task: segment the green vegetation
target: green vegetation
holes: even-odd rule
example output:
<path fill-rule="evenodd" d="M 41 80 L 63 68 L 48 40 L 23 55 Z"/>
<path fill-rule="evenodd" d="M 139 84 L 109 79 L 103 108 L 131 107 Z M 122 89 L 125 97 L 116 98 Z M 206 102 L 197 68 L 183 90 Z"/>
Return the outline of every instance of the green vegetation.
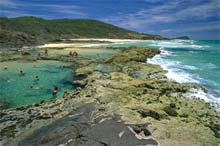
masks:
<path fill-rule="evenodd" d="M 105 23 L 100 21 L 88 19 L 73 19 L 75 20 L 68 19 L 46 20 L 41 18 L 31 17 L 18 17 L 16 18 L 0 18 L 0 46 L 4 47 L 11 46 L 19 47 L 25 45 L 30 45 L 42 43 L 61 39 L 84 38 L 110 38 L 115 39 L 113 38 L 128 39 L 166 39 L 158 35 L 152 35 L 140 33 L 132 31 L 117 27 L 113 25 Z"/>
<path fill-rule="evenodd" d="M 191 39 L 187 36 L 182 36 L 173 38 L 174 39 L 186 40 L 190 40 Z"/>

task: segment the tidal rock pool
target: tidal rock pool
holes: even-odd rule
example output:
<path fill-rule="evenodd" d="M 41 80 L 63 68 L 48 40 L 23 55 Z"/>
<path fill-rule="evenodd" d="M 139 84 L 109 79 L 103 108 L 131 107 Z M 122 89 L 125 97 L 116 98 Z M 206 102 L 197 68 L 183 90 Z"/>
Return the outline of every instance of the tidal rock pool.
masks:
<path fill-rule="evenodd" d="M 74 89 L 74 86 L 72 85 L 73 75 L 72 71 L 73 67 L 69 64 L 61 62 L 55 61 L 47 61 L 25 62 L 21 62 L 14 61 L 10 62 L 1 62 L 0 67 L 0 100 L 1 104 L 6 104 L 7 108 L 12 108 L 21 106 L 26 105 L 30 105 L 34 103 L 38 103 L 46 99 L 50 99 L 63 96 L 64 91 L 70 89 Z M 56 97 L 52 96 L 51 91 L 54 85 L 58 87 L 58 93 Z"/>

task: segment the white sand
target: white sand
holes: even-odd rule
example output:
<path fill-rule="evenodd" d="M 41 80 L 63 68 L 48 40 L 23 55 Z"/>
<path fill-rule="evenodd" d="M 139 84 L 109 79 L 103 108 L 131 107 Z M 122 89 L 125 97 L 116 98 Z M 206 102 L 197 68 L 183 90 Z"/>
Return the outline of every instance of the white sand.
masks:
<path fill-rule="evenodd" d="M 135 42 L 146 41 L 150 41 L 148 40 L 141 40 L 127 39 L 109 39 L 95 38 L 89 38 L 87 39 L 70 39 L 68 40 L 77 41 L 107 41 L 113 43 L 128 42 Z M 63 39 L 61 40 L 66 40 L 64 39 Z"/>
<path fill-rule="evenodd" d="M 83 44 L 75 43 L 49 43 L 47 44 L 42 45 L 36 47 L 38 48 L 60 48 L 71 47 L 75 48 L 73 47 L 79 47 Z"/>
<path fill-rule="evenodd" d="M 43 45 L 37 47 L 39 48 L 74 48 L 78 47 L 76 48 L 83 47 L 96 47 L 108 45 L 111 43 L 123 43 L 135 42 L 139 42 L 148 41 L 150 40 L 141 40 L 125 39 L 100 39 L 90 38 L 88 39 L 69 39 L 67 40 L 76 41 L 104 41 L 111 42 L 109 43 L 92 43 L 84 42 L 78 43 L 80 42 L 72 43 L 50 43 Z M 61 39 L 64 40 L 66 39 Z"/>

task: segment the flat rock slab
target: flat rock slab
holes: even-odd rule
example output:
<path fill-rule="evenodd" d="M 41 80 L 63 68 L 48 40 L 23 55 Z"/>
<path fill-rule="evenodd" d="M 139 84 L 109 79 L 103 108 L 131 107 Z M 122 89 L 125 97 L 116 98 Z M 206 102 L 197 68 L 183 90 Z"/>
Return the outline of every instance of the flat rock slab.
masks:
<path fill-rule="evenodd" d="M 130 126 L 121 121 L 119 116 L 112 116 L 106 115 L 105 111 L 98 110 L 96 106 L 93 102 L 92 104 L 87 104 L 82 106 L 78 108 L 72 112 L 67 116 L 55 121 L 51 124 L 43 127 L 37 130 L 27 137 L 22 140 L 23 141 L 18 142 L 18 146 L 132 146 L 159 145 L 155 140 L 149 138 L 147 139 L 141 139 L 137 138 L 135 131 L 130 127 L 135 127 L 135 125 Z"/>
<path fill-rule="evenodd" d="M 155 140 L 151 139 L 139 139 L 134 135 L 137 133 L 132 132 L 132 130 L 122 122 L 118 122 L 112 119 L 108 120 L 106 120 L 103 122 L 92 127 L 81 133 L 85 138 L 88 141 L 85 143 L 83 143 L 79 146 L 84 146 L 85 144 L 90 145 L 90 140 L 94 140 L 100 143 L 104 146 L 132 146 L 157 145 L 157 143 Z"/>

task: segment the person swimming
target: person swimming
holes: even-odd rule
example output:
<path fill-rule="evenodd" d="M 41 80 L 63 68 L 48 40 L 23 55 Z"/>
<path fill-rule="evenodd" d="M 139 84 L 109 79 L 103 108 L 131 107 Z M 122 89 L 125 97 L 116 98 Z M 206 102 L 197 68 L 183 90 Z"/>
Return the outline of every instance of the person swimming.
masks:
<path fill-rule="evenodd" d="M 20 76 L 24 76 L 25 74 L 22 69 L 21 71 L 20 69 Z"/>
<path fill-rule="evenodd" d="M 8 66 L 4 66 L 4 70 L 8 70 Z"/>
<path fill-rule="evenodd" d="M 51 91 L 51 92 L 54 98 L 54 95 L 55 97 L 58 92 L 58 87 L 56 86 L 54 86 Z"/>
<path fill-rule="evenodd" d="M 39 79 L 40 81 L 39 76 L 35 76 L 35 81 L 39 81 Z"/>
<path fill-rule="evenodd" d="M 45 49 L 45 55 L 48 55 L 48 49 Z"/>

